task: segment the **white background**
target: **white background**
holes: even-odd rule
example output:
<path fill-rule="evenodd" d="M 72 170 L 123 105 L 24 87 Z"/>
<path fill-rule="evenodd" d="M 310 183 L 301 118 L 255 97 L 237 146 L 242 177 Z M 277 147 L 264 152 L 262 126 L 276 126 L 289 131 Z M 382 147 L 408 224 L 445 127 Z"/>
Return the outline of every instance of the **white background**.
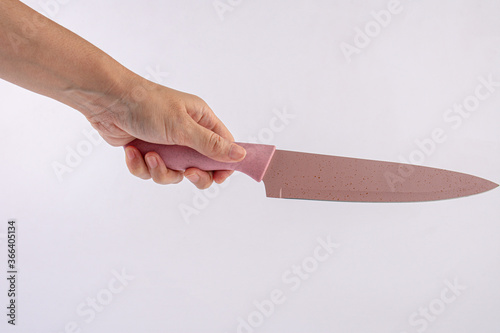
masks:
<path fill-rule="evenodd" d="M 199 193 L 187 180 L 176 186 L 162 186 L 132 177 L 125 167 L 123 150 L 100 143 L 59 181 L 53 169 L 54 162 L 64 164 L 68 152 L 87 140 L 82 131 L 91 128 L 82 115 L 64 105 L 0 81 L 1 138 L 0 219 L 1 276 L 5 276 L 7 219 L 17 218 L 19 243 L 18 325 L 14 328 L 6 324 L 6 277 L 0 278 L 1 332 L 71 332 L 74 324 L 77 332 L 238 332 L 238 318 L 255 321 L 240 332 L 497 332 L 500 327 L 500 190 L 470 197 L 429 203 L 373 204 L 266 199 L 263 186 L 242 175 L 234 176 L 226 186 Z M 423 165 L 461 171 L 500 183 L 499 86 L 457 129 L 443 119 L 446 110 L 472 96 L 481 76 L 500 82 L 500 5 L 496 0 L 464 1 L 401 0 L 402 11 L 348 62 L 341 50 L 342 42 L 353 45 L 357 30 L 374 21 L 370 13 L 387 9 L 388 1 L 361 1 L 252 0 L 232 1 L 232 10 L 219 15 L 211 0 L 191 1 L 70 0 L 56 6 L 54 0 L 25 2 L 100 47 L 126 66 L 144 76 L 161 71 L 156 82 L 203 97 L 240 141 L 255 140 L 285 149 L 391 161 L 407 158 L 419 149 L 415 141 L 429 138 L 436 127 L 444 129 L 447 139 L 424 158 Z M 318 238 L 334 240 L 340 246 L 292 292 L 292 284 L 283 279 L 293 265 L 300 265 L 314 253 Z M 255 302 L 268 300 L 273 289 L 282 290 L 285 300 L 260 321 Z M 113 271 L 124 271 L 132 278 L 119 294 L 111 294 L 106 289 L 114 280 Z M 277 109 L 295 115 L 282 130 L 270 133 L 268 129 Z M 88 297 L 108 302 L 93 318 L 76 312 L 79 306 L 89 310 Z M 448 304 L 440 300 L 441 294 L 453 296 L 446 284 L 456 282 L 465 288 Z M 188 217 L 181 215 L 182 207 L 197 211 Z M 429 320 L 417 312 L 431 306 Z"/>

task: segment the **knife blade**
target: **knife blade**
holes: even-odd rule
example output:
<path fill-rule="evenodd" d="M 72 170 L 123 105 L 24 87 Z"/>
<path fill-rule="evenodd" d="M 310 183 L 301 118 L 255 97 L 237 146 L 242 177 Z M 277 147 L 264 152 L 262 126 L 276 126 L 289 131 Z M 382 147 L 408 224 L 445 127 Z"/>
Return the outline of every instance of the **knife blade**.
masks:
<path fill-rule="evenodd" d="M 496 188 L 497 184 L 482 178 L 462 173 L 435 168 L 390 162 L 317 154 L 283 150 L 277 150 L 275 146 L 249 143 L 236 143 L 246 149 L 247 155 L 242 161 L 235 163 L 217 162 L 188 147 L 175 145 L 165 145 L 155 144 L 136 139 L 125 146 L 134 146 L 144 155 L 148 152 L 157 152 L 168 168 L 182 171 L 190 167 L 195 167 L 206 171 L 221 170 L 233 170 L 243 172 L 258 182 L 264 181 L 266 197 L 359 202 L 404 202 L 429 201 L 462 197 L 480 193 Z"/>

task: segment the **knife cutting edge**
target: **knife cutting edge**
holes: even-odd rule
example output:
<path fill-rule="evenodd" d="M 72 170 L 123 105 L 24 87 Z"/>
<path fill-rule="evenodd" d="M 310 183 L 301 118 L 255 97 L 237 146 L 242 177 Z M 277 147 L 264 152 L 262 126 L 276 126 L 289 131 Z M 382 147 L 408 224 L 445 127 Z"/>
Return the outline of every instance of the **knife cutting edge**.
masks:
<path fill-rule="evenodd" d="M 243 172 L 258 182 L 264 181 L 267 197 L 360 202 L 404 202 L 427 201 L 461 197 L 480 193 L 496 188 L 498 184 L 472 175 L 428 167 L 397 163 L 326 155 L 281 150 L 277 150 L 275 146 L 249 143 L 236 143 L 247 150 L 247 156 L 240 162 L 228 163 L 215 161 L 188 147 L 182 146 L 153 144 L 137 139 L 125 146 L 134 146 L 144 155 L 148 152 L 157 152 L 168 168 L 175 170 L 184 170 L 190 167 L 195 167 L 206 171 L 217 170 L 233 170 Z"/>

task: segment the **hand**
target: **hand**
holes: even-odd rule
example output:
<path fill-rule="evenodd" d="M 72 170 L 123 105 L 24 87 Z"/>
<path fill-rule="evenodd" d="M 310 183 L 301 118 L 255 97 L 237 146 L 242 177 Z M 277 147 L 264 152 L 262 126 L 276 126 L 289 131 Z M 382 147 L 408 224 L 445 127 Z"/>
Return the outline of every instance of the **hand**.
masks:
<path fill-rule="evenodd" d="M 140 85 L 135 85 L 130 94 L 121 97 L 109 107 L 86 117 L 109 144 L 116 146 L 122 146 L 137 138 L 153 143 L 166 144 L 175 144 L 188 146 L 213 159 L 225 162 L 236 162 L 242 160 L 246 153 L 243 148 L 233 143 L 234 139 L 230 132 L 201 98 L 165 87 L 142 79 Z M 152 178 L 157 184 L 171 184 L 180 182 L 184 175 L 200 189 L 208 188 L 213 182 L 222 183 L 233 171 L 224 170 L 206 172 L 196 168 L 189 168 L 184 172 L 167 169 L 164 162 L 156 152 L 149 152 L 143 157 L 137 148 L 130 146 L 125 149 L 126 155 L 126 162 L 130 172 L 139 178 L 146 179 Z"/>
<path fill-rule="evenodd" d="M 83 113 L 109 144 L 116 146 L 122 146 L 137 138 L 157 144 L 176 144 L 188 146 L 209 157 L 222 162 L 235 162 L 244 159 L 245 149 L 234 144 L 232 135 L 203 100 L 197 97 L 167 88 L 144 79 L 127 69 L 95 46 L 28 7 L 20 1 L 4 0 L 0 2 L 0 78 L 4 79 L 38 93 L 55 99 Z M 156 182 L 162 184 L 178 183 L 185 176 L 201 189 L 209 187 L 213 180 L 220 184 L 230 175 L 230 171 L 207 172 L 194 168 L 181 172 L 167 169 L 161 158 L 154 152 L 147 153 L 144 159 L 135 147 L 128 147 L 126 151 L 127 165 L 132 174 L 144 179 L 152 178 Z M 26 22 L 30 22 L 37 29 L 27 28 Z"/>

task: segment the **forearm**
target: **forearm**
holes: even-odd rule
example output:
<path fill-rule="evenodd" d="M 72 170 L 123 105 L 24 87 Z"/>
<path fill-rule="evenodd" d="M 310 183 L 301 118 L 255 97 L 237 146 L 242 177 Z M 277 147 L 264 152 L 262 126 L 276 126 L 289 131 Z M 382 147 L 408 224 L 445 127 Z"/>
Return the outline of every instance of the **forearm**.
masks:
<path fill-rule="evenodd" d="M 82 38 L 43 16 L 17 0 L 0 0 L 0 77 L 22 87 L 57 100 L 66 104 L 78 110 L 88 117 L 92 117 L 95 113 L 99 113 L 126 96 L 142 79 L 121 65 L 105 53 Z"/>

